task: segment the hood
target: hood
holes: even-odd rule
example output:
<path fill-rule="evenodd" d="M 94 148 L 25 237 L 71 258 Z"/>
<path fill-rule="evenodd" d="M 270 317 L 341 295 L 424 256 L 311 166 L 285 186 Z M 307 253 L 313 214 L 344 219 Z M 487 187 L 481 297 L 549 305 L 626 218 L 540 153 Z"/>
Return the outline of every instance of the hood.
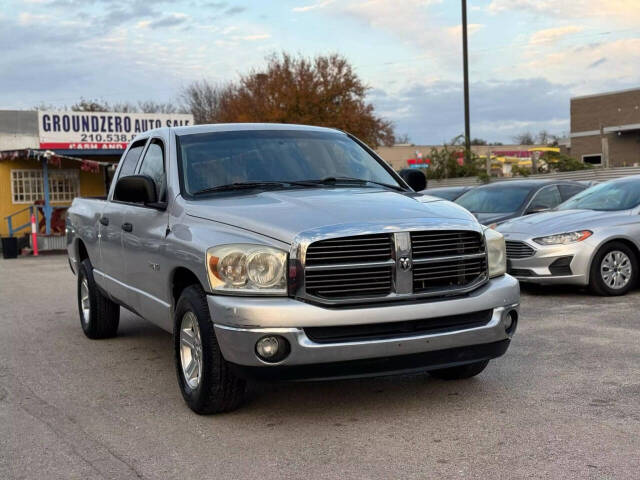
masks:
<path fill-rule="evenodd" d="M 628 217 L 629 211 L 612 212 L 608 211 L 580 210 L 557 210 L 519 217 L 508 221 L 498 226 L 497 230 L 502 233 L 530 233 L 532 237 L 544 235 L 549 235 L 575 231 L 585 229 L 595 228 L 604 223 L 610 224 L 620 217 Z"/>
<path fill-rule="evenodd" d="M 475 218 L 463 208 L 450 202 L 426 195 L 412 194 L 367 188 L 316 188 L 308 189 L 282 190 L 217 196 L 195 201 L 188 201 L 185 205 L 185 212 L 190 215 L 234 226 L 286 242 L 291 243 L 297 234 L 322 227 L 371 223 L 388 225 L 405 224 L 409 221 L 429 225 L 438 219 L 438 225 L 442 225 L 442 220 L 447 220 L 454 228 L 477 224 Z"/>
<path fill-rule="evenodd" d="M 474 215 L 482 225 L 488 226 L 494 223 L 500 223 L 512 218 L 517 215 L 517 212 L 510 212 L 506 213 L 474 213 Z"/>

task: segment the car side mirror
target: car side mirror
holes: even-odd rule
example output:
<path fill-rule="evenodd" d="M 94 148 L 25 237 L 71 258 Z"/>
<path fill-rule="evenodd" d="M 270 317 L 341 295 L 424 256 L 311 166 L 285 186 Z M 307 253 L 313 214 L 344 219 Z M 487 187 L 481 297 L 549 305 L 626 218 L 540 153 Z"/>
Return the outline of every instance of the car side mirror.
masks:
<path fill-rule="evenodd" d="M 426 189 L 427 185 L 427 181 L 426 177 L 422 171 L 414 169 L 403 169 L 398 173 L 401 177 L 414 191 L 418 192 Z"/>
<path fill-rule="evenodd" d="M 162 209 L 166 209 L 166 202 L 158 202 L 155 183 L 152 178 L 146 175 L 134 175 L 122 177 L 116 183 L 114 194 L 114 200 L 131 203 L 136 203 L 155 208 Z"/>

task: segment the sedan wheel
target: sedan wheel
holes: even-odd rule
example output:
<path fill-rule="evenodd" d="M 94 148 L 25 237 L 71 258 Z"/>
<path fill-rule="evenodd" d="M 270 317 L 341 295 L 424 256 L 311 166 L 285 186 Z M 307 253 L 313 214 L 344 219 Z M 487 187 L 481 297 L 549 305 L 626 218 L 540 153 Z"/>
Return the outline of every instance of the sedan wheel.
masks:
<path fill-rule="evenodd" d="M 624 253 L 618 250 L 614 250 L 607 253 L 607 254 L 602 261 L 600 270 L 603 281 L 609 288 L 616 289 L 623 289 L 631 280 L 633 271 L 630 258 Z"/>
<path fill-rule="evenodd" d="M 591 263 L 589 284 L 592 291 L 599 295 L 623 295 L 629 292 L 634 286 L 638 277 L 638 262 L 636 252 L 623 242 L 617 241 L 612 241 L 602 246 L 596 253 Z"/>

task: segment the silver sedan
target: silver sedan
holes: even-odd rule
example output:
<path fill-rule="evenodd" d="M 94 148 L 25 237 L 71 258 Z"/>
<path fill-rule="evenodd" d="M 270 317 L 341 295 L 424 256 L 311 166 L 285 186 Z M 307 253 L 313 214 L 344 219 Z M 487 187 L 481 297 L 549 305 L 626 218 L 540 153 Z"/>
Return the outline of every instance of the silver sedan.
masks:
<path fill-rule="evenodd" d="M 565 202 L 552 211 L 520 217 L 501 224 L 496 229 L 505 236 L 507 251 L 509 273 L 521 281 L 542 284 L 569 284 L 589 286 L 593 292 L 602 295 L 623 295 L 633 288 L 638 278 L 640 254 L 640 176 L 631 176 L 593 186 Z"/>

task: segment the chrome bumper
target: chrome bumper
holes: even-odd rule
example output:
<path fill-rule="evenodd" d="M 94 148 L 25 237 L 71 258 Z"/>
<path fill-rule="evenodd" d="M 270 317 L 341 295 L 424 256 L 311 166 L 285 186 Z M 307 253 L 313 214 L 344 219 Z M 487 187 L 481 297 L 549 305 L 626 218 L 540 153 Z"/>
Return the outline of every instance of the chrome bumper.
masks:
<path fill-rule="evenodd" d="M 255 343 L 261 337 L 268 334 L 277 334 L 287 338 L 291 347 L 290 353 L 278 366 L 315 364 L 406 355 L 449 349 L 508 340 L 513 335 L 505 331 L 506 314 L 510 311 L 519 309 L 519 284 L 513 277 L 507 275 L 490 281 L 479 289 L 464 297 L 419 303 L 401 304 L 389 304 L 377 307 L 328 309 L 287 298 L 268 298 L 262 299 L 208 295 L 208 303 L 221 351 L 226 360 L 238 365 L 249 366 L 273 366 L 260 360 L 255 353 Z M 481 311 L 493 309 L 491 320 L 485 326 L 452 331 L 399 338 L 333 343 L 316 343 L 310 340 L 304 332 L 304 327 L 367 324 L 435 318 Z"/>

